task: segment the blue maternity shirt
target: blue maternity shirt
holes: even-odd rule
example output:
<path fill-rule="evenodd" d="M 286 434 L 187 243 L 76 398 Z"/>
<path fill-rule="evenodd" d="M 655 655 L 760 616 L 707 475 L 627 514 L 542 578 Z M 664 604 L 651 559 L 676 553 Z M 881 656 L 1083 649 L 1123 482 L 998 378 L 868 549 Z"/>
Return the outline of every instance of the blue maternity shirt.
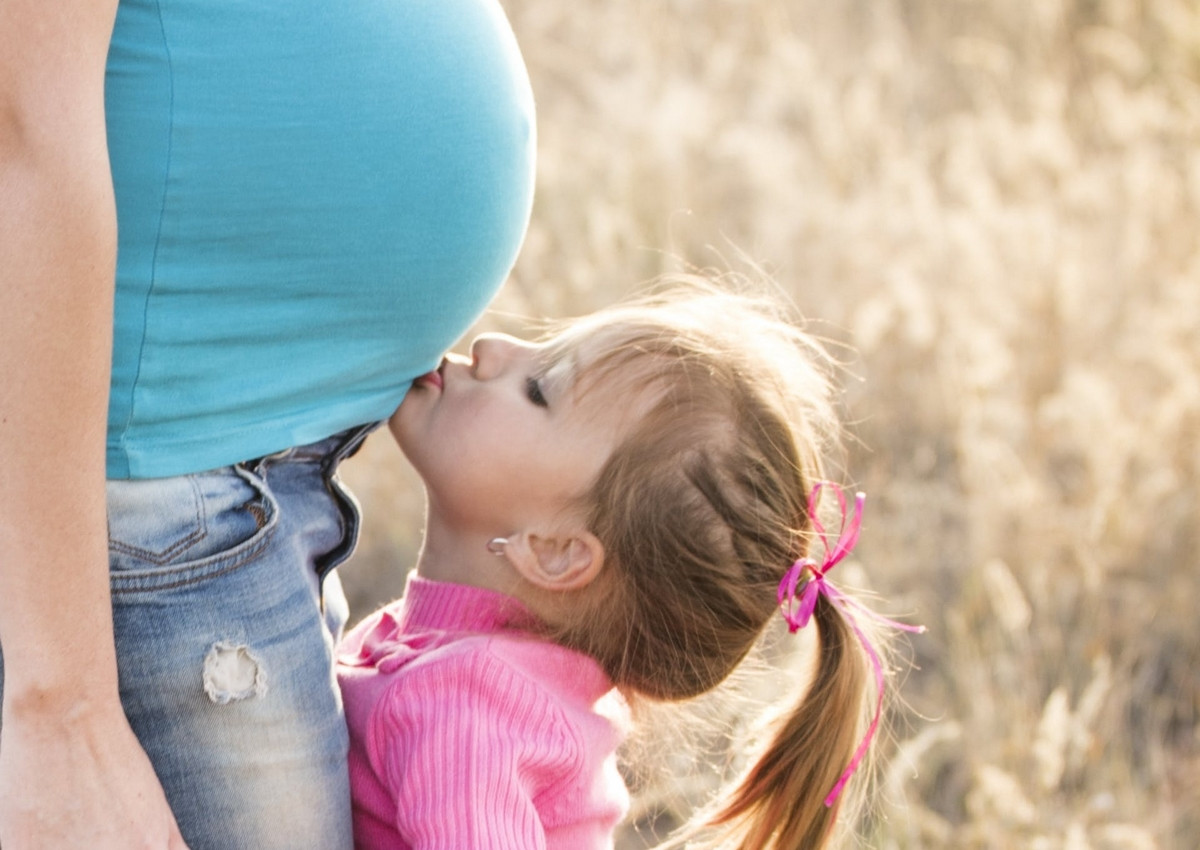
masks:
<path fill-rule="evenodd" d="M 528 222 L 533 193 L 535 124 L 528 77 L 509 25 L 495 0 L 121 0 L 109 54 L 106 84 L 109 147 L 117 202 L 119 238 L 114 353 L 107 454 L 109 477 L 159 477 L 209 469 L 319 439 L 351 426 L 391 415 L 414 377 L 427 371 L 480 314 L 510 270 Z"/>

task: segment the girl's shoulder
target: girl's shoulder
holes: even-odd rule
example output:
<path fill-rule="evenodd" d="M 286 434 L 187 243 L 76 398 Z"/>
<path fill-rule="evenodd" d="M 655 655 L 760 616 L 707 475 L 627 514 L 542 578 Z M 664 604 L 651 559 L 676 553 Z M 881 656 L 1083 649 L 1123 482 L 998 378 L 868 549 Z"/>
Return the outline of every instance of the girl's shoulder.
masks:
<path fill-rule="evenodd" d="M 520 633 L 499 633 L 483 637 L 479 649 L 531 682 L 563 695 L 571 695 L 591 703 L 612 689 L 613 685 L 599 663 L 589 656 L 536 637 Z"/>
<path fill-rule="evenodd" d="M 486 634 L 468 634 L 431 648 L 407 665 L 391 696 L 398 701 L 434 699 L 437 692 L 453 700 L 458 707 L 474 711 L 506 713 L 540 706 L 540 711 L 572 726 L 593 728 L 598 722 L 622 735 L 627 727 L 627 709 L 598 662 L 588 656 L 524 633 L 503 632 Z"/>

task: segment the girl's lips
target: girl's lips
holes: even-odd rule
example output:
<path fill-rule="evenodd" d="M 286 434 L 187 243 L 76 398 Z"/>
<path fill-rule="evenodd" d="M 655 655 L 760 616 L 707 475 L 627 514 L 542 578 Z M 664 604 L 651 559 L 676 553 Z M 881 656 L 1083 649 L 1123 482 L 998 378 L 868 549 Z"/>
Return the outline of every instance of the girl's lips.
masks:
<path fill-rule="evenodd" d="M 414 384 L 424 386 L 431 386 L 439 390 L 443 389 L 444 383 L 444 379 L 441 373 L 441 365 L 440 363 L 438 369 L 425 374 L 415 379 Z"/>

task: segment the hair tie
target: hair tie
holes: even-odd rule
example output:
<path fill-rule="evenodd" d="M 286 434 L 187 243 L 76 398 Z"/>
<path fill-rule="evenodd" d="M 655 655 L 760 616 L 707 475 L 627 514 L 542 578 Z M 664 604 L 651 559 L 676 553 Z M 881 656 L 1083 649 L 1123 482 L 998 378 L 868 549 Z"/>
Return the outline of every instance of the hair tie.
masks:
<path fill-rule="evenodd" d="M 827 572 L 844 558 L 856 545 L 860 532 L 865 493 L 856 492 L 853 510 L 848 519 L 845 493 L 839 485 L 818 481 L 811 491 L 807 512 L 826 552 L 821 564 L 808 557 L 796 561 L 787 571 L 780 583 L 777 596 L 781 611 L 792 633 L 804 628 L 812 617 L 818 597 L 822 595 L 841 612 L 860 641 L 872 664 L 877 688 L 877 700 L 873 719 L 847 767 L 824 801 L 827 807 L 832 806 L 865 755 L 876 732 L 881 715 L 885 684 L 883 665 L 874 646 L 858 625 L 854 613 L 858 612 L 890 627 L 913 633 L 925 632 L 924 627 L 905 624 L 880 616 L 840 591 L 826 579 Z M 841 517 L 841 525 L 837 539 L 831 548 L 827 532 L 817 516 L 816 506 L 820 492 L 826 485 L 832 490 L 838 501 Z"/>

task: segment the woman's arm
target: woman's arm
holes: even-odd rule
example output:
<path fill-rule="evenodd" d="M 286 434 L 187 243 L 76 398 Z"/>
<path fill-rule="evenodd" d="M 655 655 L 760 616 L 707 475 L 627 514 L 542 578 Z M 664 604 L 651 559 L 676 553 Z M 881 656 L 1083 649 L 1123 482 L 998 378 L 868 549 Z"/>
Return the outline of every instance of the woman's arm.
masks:
<path fill-rule="evenodd" d="M 6 850 L 33 848 L 177 848 L 183 845 L 153 770 L 129 728 L 119 702 L 107 572 L 104 471 L 116 240 L 115 212 L 105 137 L 103 89 L 105 61 L 117 0 L 5 0 L 0 5 L 0 459 L 0 635 L 4 664 L 4 693 L 0 756 L 0 842 Z"/>

